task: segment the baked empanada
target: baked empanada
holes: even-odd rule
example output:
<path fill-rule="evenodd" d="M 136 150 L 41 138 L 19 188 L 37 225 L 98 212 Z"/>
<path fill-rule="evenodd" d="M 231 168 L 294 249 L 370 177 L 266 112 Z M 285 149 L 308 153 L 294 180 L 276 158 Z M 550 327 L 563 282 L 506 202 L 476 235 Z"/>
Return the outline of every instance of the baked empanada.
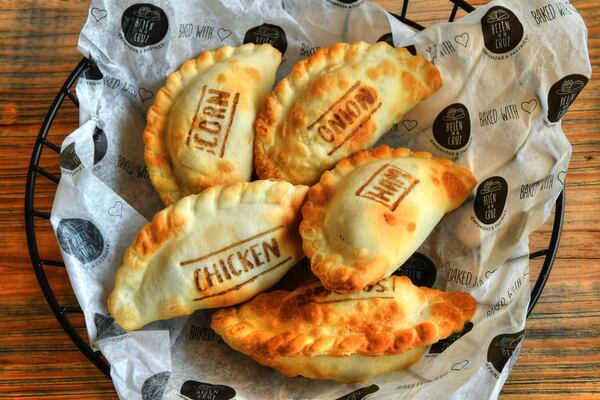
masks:
<path fill-rule="evenodd" d="M 290 75 L 281 81 L 266 100 L 264 108 L 257 120 L 254 147 L 256 172 L 261 179 L 274 178 L 283 179 L 295 184 L 314 184 L 325 169 L 330 169 L 339 160 L 357 151 L 371 146 L 413 107 L 442 86 L 442 76 L 435 66 L 420 56 L 413 56 L 405 49 L 392 47 L 383 41 L 372 45 L 362 42 L 358 42 L 351 45 L 342 43 L 318 50 L 314 55 L 296 65 Z"/>
<path fill-rule="evenodd" d="M 417 362 L 428 346 L 463 329 L 464 324 L 473 317 L 476 306 L 475 300 L 466 292 L 445 293 L 438 290 L 414 286 L 408 277 L 391 276 L 357 293 L 337 294 L 322 287 L 318 282 L 306 285 L 293 291 L 276 291 L 261 294 L 241 306 L 224 309 L 213 314 L 211 326 L 229 346 L 251 357 L 262 364 L 276 369 L 287 377 L 299 375 L 315 379 L 331 379 L 345 383 L 362 381 L 373 375 L 405 368 Z"/>
<path fill-rule="evenodd" d="M 214 51 L 207 51 L 183 64 L 182 68 L 168 76 L 165 86 L 157 93 L 156 98 L 147 115 L 147 124 L 144 134 L 145 149 L 144 154 L 150 178 L 164 203 L 168 205 L 189 194 L 199 193 L 203 189 L 210 186 L 237 181 L 249 181 L 253 170 L 253 145 L 255 119 L 274 83 L 277 68 L 281 61 L 281 53 L 269 44 L 258 45 L 247 44 L 236 48 L 227 46 Z"/>
<path fill-rule="evenodd" d="M 197 309 L 229 306 L 242 302 L 275 284 L 303 256 L 298 229 L 300 208 L 308 189 L 304 186 L 294 186 L 286 182 L 255 181 L 250 183 L 236 183 L 211 187 L 200 194 L 187 196 L 157 214 L 151 223 L 142 228 L 133 244 L 125 252 L 123 264 L 116 273 L 115 287 L 108 301 L 109 311 L 121 327 L 128 331 L 139 328 L 152 321 L 190 314 Z"/>
<path fill-rule="evenodd" d="M 339 162 L 333 170 L 324 172 L 319 183 L 310 188 L 308 199 L 302 210 L 303 219 L 300 226 L 304 252 L 310 258 L 312 270 L 326 288 L 340 292 L 357 291 L 389 275 L 407 260 L 422 243 L 445 214 L 455 209 L 468 197 L 476 182 L 476 178 L 468 168 L 457 165 L 446 159 L 433 157 L 427 152 L 413 152 L 405 148 L 392 149 L 384 145 L 372 150 L 361 151 Z"/>

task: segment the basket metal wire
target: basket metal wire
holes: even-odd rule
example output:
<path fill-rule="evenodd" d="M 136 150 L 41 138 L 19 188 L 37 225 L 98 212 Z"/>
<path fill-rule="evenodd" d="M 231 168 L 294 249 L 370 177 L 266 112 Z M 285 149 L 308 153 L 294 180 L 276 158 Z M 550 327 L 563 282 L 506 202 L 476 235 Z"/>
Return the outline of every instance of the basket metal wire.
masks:
<path fill-rule="evenodd" d="M 76 81 L 89 66 L 89 61 L 84 58 L 78 64 L 58 92 L 43 122 L 35 143 L 28 170 L 25 197 L 25 223 L 28 246 L 32 264 L 40 287 L 51 310 L 65 332 L 80 350 L 101 372 L 110 377 L 110 366 L 99 351 L 94 351 L 90 346 L 75 329 L 69 318 L 69 314 L 81 314 L 83 310 L 77 305 L 64 305 L 59 303 L 46 274 L 46 268 L 65 268 L 63 260 L 51 260 L 40 257 L 36 236 L 36 219 L 46 220 L 50 225 L 50 214 L 36 209 L 35 205 L 36 185 L 38 178 L 47 179 L 58 185 L 59 177 L 49 172 L 39 165 L 42 152 L 49 151 L 56 153 L 56 162 L 59 162 L 60 149 L 58 145 L 47 140 L 47 136 L 55 118 L 65 99 L 73 102 L 75 106 L 79 106 L 78 100 L 72 89 Z M 531 297 L 526 316 L 530 315 L 542 292 L 548 278 L 558 250 L 564 215 L 565 195 L 563 190 L 555 203 L 553 226 L 550 241 L 547 249 L 534 252 L 529 255 L 529 259 L 534 259 L 544 257 L 544 262 L 531 293 Z M 424 26 L 410 19 L 406 16 L 410 0 L 404 0 L 400 15 L 392 14 L 405 24 L 419 30 L 423 30 Z M 474 10 L 473 6 L 462 0 L 450 0 L 453 5 L 448 21 L 453 22 L 460 8 L 467 13 Z"/>

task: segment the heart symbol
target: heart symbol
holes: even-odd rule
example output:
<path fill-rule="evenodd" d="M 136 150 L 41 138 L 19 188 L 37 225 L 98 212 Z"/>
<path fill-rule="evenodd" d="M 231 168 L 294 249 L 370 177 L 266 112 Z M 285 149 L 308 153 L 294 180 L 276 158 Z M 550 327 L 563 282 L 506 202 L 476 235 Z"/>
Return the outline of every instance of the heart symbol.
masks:
<path fill-rule="evenodd" d="M 409 131 L 413 129 L 417 126 L 418 122 L 415 120 L 404 120 L 403 123 L 402 123 L 405 128 Z"/>
<path fill-rule="evenodd" d="M 217 36 L 219 37 L 221 41 L 223 41 L 230 36 L 231 36 L 232 32 L 230 30 L 222 28 L 219 28 L 217 32 Z"/>
<path fill-rule="evenodd" d="M 523 102 L 521 103 L 521 107 L 523 110 L 524 111 L 530 114 L 536 109 L 537 105 L 537 101 L 534 99 L 533 99 L 528 102 Z"/>
<path fill-rule="evenodd" d="M 98 22 L 106 17 L 108 13 L 107 10 L 100 9 L 96 8 L 92 8 L 91 13 L 97 23 Z"/>
<path fill-rule="evenodd" d="M 143 102 L 147 101 L 148 99 L 152 98 L 153 94 L 153 92 L 144 88 L 140 88 L 138 91 L 139 94 L 142 101 Z"/>
<path fill-rule="evenodd" d="M 467 367 L 469 363 L 469 361 L 467 360 L 463 360 L 461 361 L 456 363 L 450 368 L 455 371 L 460 371 Z"/>
<path fill-rule="evenodd" d="M 122 215 L 123 206 L 122 202 L 118 201 L 116 201 L 113 207 L 109 208 L 108 213 L 111 216 L 116 216 L 121 217 Z"/>
<path fill-rule="evenodd" d="M 469 38 L 468 32 L 467 34 L 466 32 L 459 35 L 455 36 L 455 41 L 459 44 L 466 48 L 468 44 Z"/>

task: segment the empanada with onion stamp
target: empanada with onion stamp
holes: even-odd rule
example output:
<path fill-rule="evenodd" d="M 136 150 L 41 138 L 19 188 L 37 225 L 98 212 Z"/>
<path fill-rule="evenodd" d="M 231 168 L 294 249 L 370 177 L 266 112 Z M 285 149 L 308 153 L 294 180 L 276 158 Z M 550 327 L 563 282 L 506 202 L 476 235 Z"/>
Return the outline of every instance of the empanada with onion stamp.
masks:
<path fill-rule="evenodd" d="M 326 288 L 339 292 L 357 291 L 388 276 L 406 261 L 423 242 L 445 214 L 459 207 L 470 194 L 476 182 L 476 178 L 470 170 L 447 159 L 437 158 L 426 152 L 412 152 L 406 148 L 393 149 L 384 145 L 372 150 L 363 150 L 339 162 L 334 169 L 323 174 L 319 183 L 311 187 L 307 201 L 302 209 L 303 219 L 300 226 L 304 252 L 310 258 L 312 271 L 321 281 Z"/>
<path fill-rule="evenodd" d="M 187 196 L 156 214 L 152 222 L 141 229 L 134 242 L 125 252 L 123 264 L 116 273 L 115 287 L 108 301 L 109 312 L 126 331 L 137 329 L 153 321 L 190 314 L 198 309 L 230 306 L 244 301 L 272 286 L 296 263 L 304 257 L 298 232 L 300 209 L 309 187 L 296 186 L 280 181 L 255 181 L 250 183 L 241 182 L 211 187 L 200 194 Z"/>
<path fill-rule="evenodd" d="M 281 53 L 269 44 L 258 45 L 246 44 L 239 47 L 226 46 L 214 51 L 207 51 L 184 63 L 182 67 L 168 77 L 165 85 L 157 94 L 154 102 L 147 114 L 147 124 L 144 134 L 145 148 L 143 152 L 151 181 L 164 203 L 168 205 L 189 194 L 198 193 L 208 186 L 239 181 L 249 181 L 253 170 L 253 144 L 255 119 L 273 86 L 277 69 L 281 61 Z"/>
<path fill-rule="evenodd" d="M 477 302 L 466 292 L 446 292 L 413 285 L 408 277 L 391 276 L 356 293 L 340 294 L 325 289 L 317 282 L 303 286 L 293 291 L 276 291 L 260 294 L 250 301 L 239 306 L 220 310 L 212 316 L 211 326 L 230 347 L 251 357 L 259 363 L 276 369 L 287 377 L 299 375 L 315 379 L 332 379 L 342 383 L 358 382 L 378 374 L 406 368 L 420 360 L 428 346 L 463 329 L 464 324 L 474 316 Z"/>
<path fill-rule="evenodd" d="M 256 173 L 262 179 L 278 178 L 297 184 L 314 184 L 319 178 L 323 171 L 333 167 L 337 161 L 357 151 L 371 146 L 413 107 L 443 86 L 441 74 L 435 66 L 420 56 L 413 56 L 405 49 L 392 47 L 384 41 L 371 45 L 363 41 L 352 44 L 342 43 L 318 50 L 314 55 L 296 65 L 289 76 L 282 80 L 266 99 L 264 108 L 257 120 L 254 147 Z"/>

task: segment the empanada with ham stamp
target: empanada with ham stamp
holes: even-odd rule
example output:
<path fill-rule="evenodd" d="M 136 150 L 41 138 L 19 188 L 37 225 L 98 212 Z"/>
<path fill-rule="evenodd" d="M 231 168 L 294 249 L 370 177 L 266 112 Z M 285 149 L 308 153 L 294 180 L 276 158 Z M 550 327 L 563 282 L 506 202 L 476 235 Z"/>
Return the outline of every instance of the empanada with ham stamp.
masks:
<path fill-rule="evenodd" d="M 406 261 L 423 242 L 445 214 L 460 206 L 470 194 L 476 182 L 476 178 L 470 170 L 447 159 L 433 157 L 428 152 L 413 152 L 405 148 L 393 149 L 384 145 L 375 149 L 361 151 L 339 162 L 333 170 L 324 172 L 319 183 L 310 188 L 308 199 L 302 210 L 303 219 L 300 226 L 304 252 L 311 261 L 311 269 L 326 288 L 339 292 L 357 291 L 388 276 Z"/>
<path fill-rule="evenodd" d="M 294 186 L 286 182 L 256 181 L 249 183 L 236 183 L 211 187 L 200 194 L 187 196 L 157 214 L 151 223 L 142 228 L 133 244 L 125 252 L 123 264 L 116 273 L 115 286 L 108 303 L 109 310 L 119 325 L 128 331 L 140 328 L 150 322 L 189 314 L 198 309 L 230 306 L 242 302 L 271 287 L 296 263 L 303 257 L 298 229 L 300 208 L 308 189 L 304 186 Z"/>
<path fill-rule="evenodd" d="M 184 63 L 181 69 L 169 75 L 165 85 L 157 94 L 154 102 L 147 114 L 147 124 L 144 134 L 144 156 L 151 181 L 164 203 L 168 205 L 189 194 L 198 193 L 208 186 L 239 181 L 249 181 L 253 170 L 253 144 L 255 119 L 273 85 L 277 69 L 281 61 L 281 53 L 269 44 L 258 45 L 246 44 L 239 47 L 226 46 L 214 51 L 207 51 Z"/>
<path fill-rule="evenodd" d="M 339 294 L 323 288 L 318 282 L 303 286 L 292 292 L 278 291 L 261 294 L 241 306 L 224 309 L 213 314 L 211 326 L 230 347 L 251 357 L 259 363 L 276 369 L 287 377 L 299 375 L 315 379 L 332 379 L 343 383 L 358 382 L 377 374 L 403 369 L 415 363 L 422 357 L 428 346 L 463 329 L 464 324 L 473 317 L 476 306 L 475 300 L 467 293 L 458 292 L 446 293 L 438 290 L 414 286 L 408 277 L 391 276 L 357 293 Z"/>
<path fill-rule="evenodd" d="M 337 161 L 357 151 L 371 146 L 413 107 L 439 89 L 442 84 L 441 74 L 435 66 L 420 56 L 413 56 L 405 49 L 392 47 L 384 41 L 371 45 L 363 41 L 352 44 L 339 43 L 329 48 L 321 49 L 307 59 L 299 62 L 288 77 L 279 82 L 273 93 L 267 97 L 264 108 L 257 120 L 254 148 L 256 173 L 262 179 L 283 179 L 295 184 L 313 184 L 318 180 L 323 171 L 332 168 Z"/>

